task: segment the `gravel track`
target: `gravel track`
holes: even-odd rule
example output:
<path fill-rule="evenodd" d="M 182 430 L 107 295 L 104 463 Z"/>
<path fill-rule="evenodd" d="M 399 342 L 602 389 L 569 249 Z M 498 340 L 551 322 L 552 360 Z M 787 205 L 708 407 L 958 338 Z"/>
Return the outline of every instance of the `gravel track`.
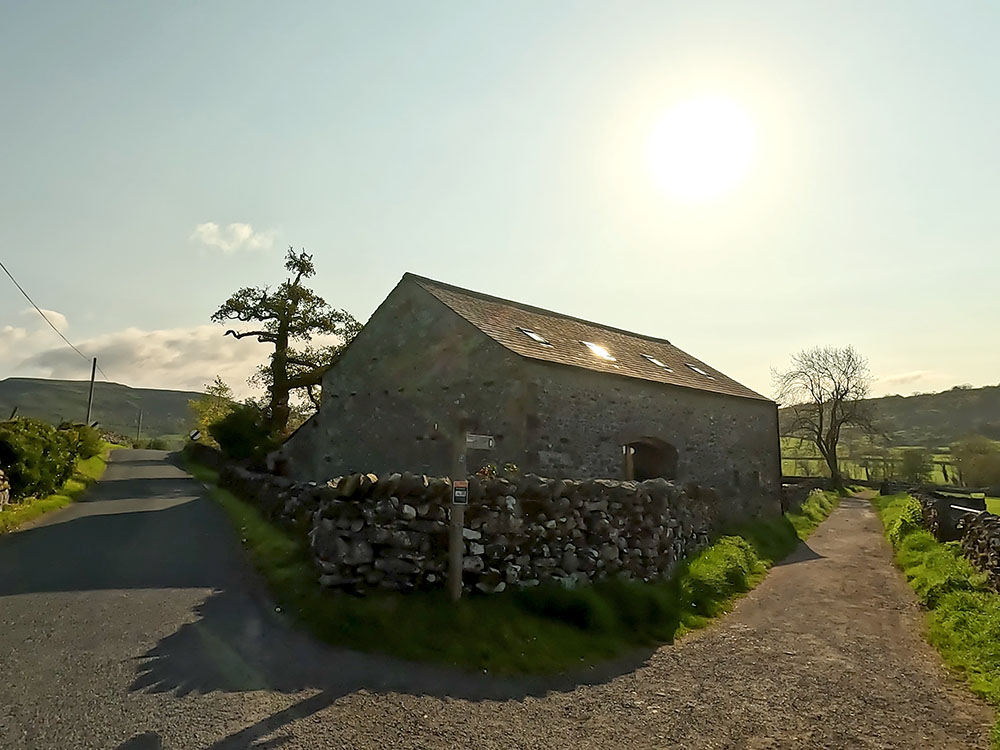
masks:
<path fill-rule="evenodd" d="M 325 647 L 292 629 L 268 601 L 220 510 L 201 496 L 199 485 L 151 451 L 120 451 L 86 501 L 47 516 L 37 525 L 0 539 L 0 747 L 55 748 L 560 748 L 986 748 L 993 712 L 956 682 L 922 638 L 923 616 L 892 561 L 877 519 L 865 500 L 848 499 L 814 535 L 725 618 L 671 646 L 635 654 L 584 674 L 549 680 L 502 680 Z"/>

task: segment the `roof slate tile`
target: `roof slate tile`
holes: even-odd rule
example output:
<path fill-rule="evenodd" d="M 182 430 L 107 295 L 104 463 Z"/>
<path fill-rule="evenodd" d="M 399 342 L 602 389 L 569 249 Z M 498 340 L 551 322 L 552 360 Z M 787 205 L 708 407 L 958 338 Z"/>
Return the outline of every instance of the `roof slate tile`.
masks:
<path fill-rule="evenodd" d="M 626 331 L 454 286 L 409 273 L 403 277 L 411 280 L 475 327 L 512 352 L 531 359 L 671 385 L 759 400 L 769 400 L 664 340 Z M 584 342 L 590 342 L 605 348 L 614 359 L 609 361 L 593 353 Z M 527 329 L 544 338 L 550 345 L 540 344 L 520 329 Z M 644 355 L 655 358 L 672 369 L 667 371 L 647 359 Z M 692 370 L 692 366 L 705 370 L 707 377 Z"/>

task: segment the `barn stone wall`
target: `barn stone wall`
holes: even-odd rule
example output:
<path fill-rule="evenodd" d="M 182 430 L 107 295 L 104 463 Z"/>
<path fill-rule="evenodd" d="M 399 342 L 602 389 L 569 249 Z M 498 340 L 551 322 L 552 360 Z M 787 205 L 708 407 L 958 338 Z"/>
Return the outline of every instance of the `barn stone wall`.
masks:
<path fill-rule="evenodd" d="M 531 475 L 488 479 L 470 478 L 470 497 L 464 532 L 463 582 L 465 590 L 492 593 L 554 581 L 573 586 L 612 576 L 649 580 L 671 575 L 679 561 L 704 547 L 722 522 L 719 499 L 714 492 L 692 485 L 682 487 L 661 479 L 642 482 L 550 480 Z M 261 508 L 268 517 L 307 538 L 320 585 L 361 593 L 372 590 L 412 590 L 444 587 L 447 575 L 451 480 L 412 474 L 357 474 L 335 479 L 323 485 L 307 484 L 231 466 L 222 471 L 220 482 Z"/>
<path fill-rule="evenodd" d="M 323 380 L 322 409 L 285 442 L 278 457 L 287 460 L 288 474 L 298 480 L 325 481 L 331 477 L 362 471 L 385 473 L 400 469 L 435 475 L 454 474 L 460 467 L 456 459 L 464 454 L 465 433 L 488 432 L 496 437 L 498 449 L 519 459 L 524 441 L 526 388 L 520 375 L 519 358 L 493 341 L 414 284 L 402 284 L 387 298 Z"/>
<path fill-rule="evenodd" d="M 770 401 L 733 397 L 573 368 L 548 366 L 527 362 L 528 383 L 533 395 L 534 416 L 529 424 L 527 467 L 547 476 L 622 476 L 623 457 L 620 447 L 641 438 L 655 438 L 673 446 L 678 454 L 676 482 L 692 481 L 719 489 L 728 497 L 738 498 L 750 510 L 778 511 L 780 504 L 780 454 L 776 405 Z"/>
<path fill-rule="evenodd" d="M 733 512 L 779 512 L 780 468 L 776 406 L 772 402 L 723 395 L 554 364 L 542 364 L 513 354 L 414 284 L 402 283 L 390 294 L 324 379 L 322 409 L 287 441 L 278 455 L 288 476 L 301 481 L 325 482 L 331 477 L 366 471 L 383 474 L 402 469 L 432 475 L 455 475 L 474 472 L 485 464 L 514 463 L 522 472 L 578 479 L 597 476 L 624 478 L 622 445 L 638 438 L 656 438 L 673 446 L 679 455 L 675 480 L 719 488 L 732 501 Z M 483 433 L 495 437 L 494 449 L 466 454 L 465 433 Z"/>

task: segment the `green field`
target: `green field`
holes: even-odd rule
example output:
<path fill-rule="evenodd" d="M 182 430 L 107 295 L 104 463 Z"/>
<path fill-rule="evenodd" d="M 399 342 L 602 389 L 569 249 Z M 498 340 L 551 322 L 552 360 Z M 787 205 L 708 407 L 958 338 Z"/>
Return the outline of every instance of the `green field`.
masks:
<path fill-rule="evenodd" d="M 873 456 L 867 461 L 869 470 L 867 474 L 861 457 L 871 455 L 864 448 L 845 444 L 839 452 L 842 473 L 849 479 L 862 480 L 881 480 L 888 474 L 892 479 L 897 472 L 904 451 L 913 446 L 895 446 L 888 448 L 884 459 L 877 459 Z M 829 472 L 815 445 L 808 441 L 793 437 L 781 437 L 782 471 L 783 476 L 829 476 Z M 947 449 L 938 449 L 930 453 L 934 468 L 929 482 L 936 484 L 952 484 L 956 482 L 954 465 Z"/>

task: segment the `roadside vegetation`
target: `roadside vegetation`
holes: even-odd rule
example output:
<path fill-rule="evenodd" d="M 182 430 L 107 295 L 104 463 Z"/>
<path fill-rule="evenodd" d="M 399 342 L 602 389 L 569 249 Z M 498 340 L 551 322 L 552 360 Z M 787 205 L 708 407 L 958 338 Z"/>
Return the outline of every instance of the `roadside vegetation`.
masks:
<path fill-rule="evenodd" d="M 895 551 L 896 561 L 927 612 L 927 639 L 941 654 L 945 662 L 964 676 L 972 690 L 1000 709 L 1000 595 L 987 587 L 985 575 L 961 555 L 958 542 L 940 543 L 920 525 L 920 506 L 915 499 L 905 494 L 875 497 L 872 501 L 880 514 L 889 540 Z M 993 748 L 1000 748 L 1000 723 L 993 728 L 992 738 Z"/>
<path fill-rule="evenodd" d="M 186 441 L 184 436 L 160 436 L 152 438 L 136 440 L 131 441 L 132 448 L 139 449 L 164 450 L 166 451 L 179 450 L 183 448 Z"/>
<path fill-rule="evenodd" d="M 0 509 L 0 533 L 7 532 L 43 514 L 69 504 L 103 474 L 109 449 L 116 447 L 101 441 L 97 431 L 83 425 L 67 424 L 54 428 L 38 420 L 16 419 L 0 423 L 0 468 L 9 484 L 11 503 Z"/>
<path fill-rule="evenodd" d="M 333 644 L 389 654 L 403 659 L 442 662 L 466 669 L 502 674 L 544 674 L 585 667 L 635 649 L 671 641 L 687 630 L 703 627 L 710 619 L 728 611 L 739 597 L 762 580 L 770 566 L 790 553 L 837 504 L 837 495 L 815 492 L 798 512 L 733 530 L 683 565 L 671 581 L 646 583 L 611 580 L 571 590 L 555 585 L 491 596 L 470 596 L 453 605 L 444 591 L 403 594 L 388 593 L 359 597 L 323 591 L 301 542 L 265 519 L 254 506 L 215 486 L 217 473 L 186 460 L 186 469 L 209 486 L 211 495 L 229 514 L 251 559 L 268 584 L 278 605 L 317 637 Z"/>

